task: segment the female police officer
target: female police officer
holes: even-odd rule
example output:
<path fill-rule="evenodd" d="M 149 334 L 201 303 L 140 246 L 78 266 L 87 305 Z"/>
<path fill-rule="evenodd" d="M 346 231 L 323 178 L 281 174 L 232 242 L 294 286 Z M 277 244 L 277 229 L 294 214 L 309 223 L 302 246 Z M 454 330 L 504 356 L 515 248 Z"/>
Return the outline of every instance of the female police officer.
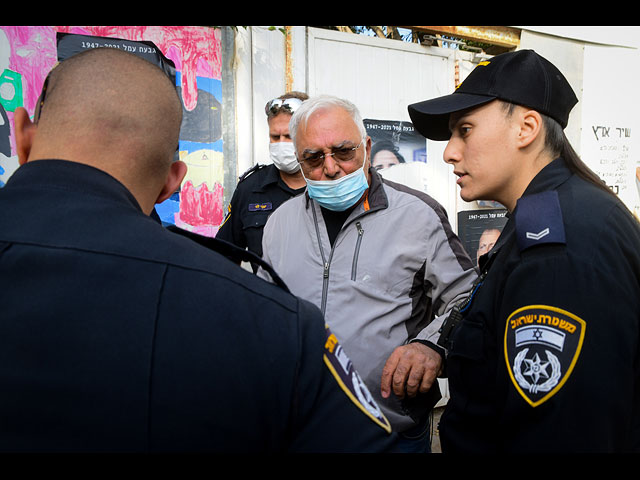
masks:
<path fill-rule="evenodd" d="M 640 305 L 640 226 L 627 209 L 580 160 L 562 133 L 577 98 L 565 78 L 555 66 L 534 52 L 525 50 L 500 55 L 478 65 L 454 94 L 408 106 L 413 123 L 423 135 L 434 140 L 449 140 L 443 157 L 453 166 L 462 199 L 469 201 L 479 199 L 500 201 L 509 211 L 509 220 L 495 246 L 480 262 L 481 274 L 472 293 L 443 329 L 441 340 L 448 348 L 447 367 L 451 396 L 440 425 L 443 451 L 555 451 L 637 451 L 640 445 L 639 331 Z"/>

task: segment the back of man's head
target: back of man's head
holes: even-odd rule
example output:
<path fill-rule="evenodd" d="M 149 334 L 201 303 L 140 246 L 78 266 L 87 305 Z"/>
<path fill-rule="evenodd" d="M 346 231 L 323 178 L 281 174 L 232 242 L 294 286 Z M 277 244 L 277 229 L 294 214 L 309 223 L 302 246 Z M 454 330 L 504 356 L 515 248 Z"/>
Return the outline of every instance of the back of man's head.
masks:
<path fill-rule="evenodd" d="M 37 134 L 29 159 L 55 158 L 86 163 L 106 171 L 121 179 L 161 176 L 165 175 L 177 149 L 182 109 L 175 87 L 161 69 L 145 59 L 115 49 L 101 48 L 80 53 L 58 64 L 50 73 L 37 125 Z"/>

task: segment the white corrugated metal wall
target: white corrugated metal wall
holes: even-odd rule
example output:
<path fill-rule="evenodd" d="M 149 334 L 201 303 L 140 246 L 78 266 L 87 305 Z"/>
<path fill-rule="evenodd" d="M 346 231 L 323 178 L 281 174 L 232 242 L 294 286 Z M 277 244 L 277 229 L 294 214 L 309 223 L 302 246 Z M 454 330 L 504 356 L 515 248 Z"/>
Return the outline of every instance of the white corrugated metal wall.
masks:
<path fill-rule="evenodd" d="M 408 104 L 451 92 L 454 88 L 456 59 L 468 65 L 462 71 L 470 71 L 472 54 L 434 47 L 428 47 L 402 42 L 305 27 L 292 27 L 293 45 L 291 56 L 293 67 L 292 89 L 304 91 L 310 95 L 331 94 L 348 99 L 358 106 L 364 118 L 391 121 L 410 121 L 407 109 Z M 285 73 L 285 48 L 283 35 L 277 31 L 271 31 L 264 27 L 253 27 L 248 31 L 240 31 L 238 41 L 245 55 L 237 59 L 241 66 L 237 80 L 237 96 L 245 95 L 253 100 L 251 105 L 244 99 L 238 104 L 238 174 L 257 163 L 268 163 L 268 131 L 263 108 L 268 100 L 285 92 L 287 84 Z M 455 227 L 455 213 L 458 200 L 450 168 L 442 160 L 443 142 L 430 142 L 427 146 L 427 163 L 425 167 L 428 184 L 427 191 L 445 206 Z M 245 141 L 241 136 L 251 134 Z"/>

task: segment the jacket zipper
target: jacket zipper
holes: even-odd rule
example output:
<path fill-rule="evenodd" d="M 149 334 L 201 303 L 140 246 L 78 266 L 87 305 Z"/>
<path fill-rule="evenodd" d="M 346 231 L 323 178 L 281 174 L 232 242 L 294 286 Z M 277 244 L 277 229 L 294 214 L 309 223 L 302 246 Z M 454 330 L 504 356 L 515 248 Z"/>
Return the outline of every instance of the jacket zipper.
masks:
<path fill-rule="evenodd" d="M 323 284 L 321 304 L 321 311 L 324 317 L 326 306 L 329 278 L 330 263 L 333 252 L 333 248 L 330 254 L 329 261 L 327 261 L 325 256 L 318 224 L 316 212 L 312 205 L 312 211 L 314 219 L 314 223 L 322 260 L 323 264 Z"/>
<path fill-rule="evenodd" d="M 360 222 L 358 221 L 355 225 L 358 231 L 358 235 L 355 250 L 352 265 L 351 281 L 356 281 L 357 271 L 357 266 L 359 254 L 360 247 L 364 231 L 362 227 Z"/>
<path fill-rule="evenodd" d="M 312 208 L 316 233 L 321 255 L 321 257 L 323 264 L 323 285 L 321 303 L 321 311 L 323 315 L 325 314 L 329 282 L 329 277 L 331 261 L 334 250 L 333 246 L 331 249 L 328 260 L 326 259 L 323 247 L 316 214 L 315 208 Z M 355 280 L 358 256 L 364 230 L 363 230 L 360 222 L 359 221 L 355 224 L 358 231 L 358 236 L 352 264 L 352 280 Z"/>

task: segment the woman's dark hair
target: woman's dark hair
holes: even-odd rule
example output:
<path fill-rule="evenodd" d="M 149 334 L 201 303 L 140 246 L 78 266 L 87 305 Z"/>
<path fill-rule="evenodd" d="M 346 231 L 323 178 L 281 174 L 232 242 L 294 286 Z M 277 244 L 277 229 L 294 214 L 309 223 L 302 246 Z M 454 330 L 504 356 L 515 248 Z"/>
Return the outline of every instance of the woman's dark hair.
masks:
<path fill-rule="evenodd" d="M 555 158 L 562 157 L 570 171 L 603 190 L 615 196 L 613 192 L 598 175 L 594 172 L 585 164 L 571 145 L 564 132 L 563 128 L 557 121 L 546 115 L 540 113 L 543 123 L 545 134 L 545 149 Z M 503 102 L 507 117 L 511 116 L 516 105 L 508 102 Z"/>
<path fill-rule="evenodd" d="M 548 116 L 542 115 L 545 129 L 545 147 L 556 157 L 562 157 L 570 170 L 578 176 L 611 194 L 615 195 L 612 191 L 598 175 L 585 164 L 569 142 L 562 128 L 558 122 Z"/>
<path fill-rule="evenodd" d="M 387 150 L 394 154 L 400 163 L 405 163 L 404 157 L 399 153 L 398 149 L 393 142 L 386 140 L 381 140 L 374 142 L 374 143 L 371 149 L 370 157 L 372 160 L 377 152 Z"/>

